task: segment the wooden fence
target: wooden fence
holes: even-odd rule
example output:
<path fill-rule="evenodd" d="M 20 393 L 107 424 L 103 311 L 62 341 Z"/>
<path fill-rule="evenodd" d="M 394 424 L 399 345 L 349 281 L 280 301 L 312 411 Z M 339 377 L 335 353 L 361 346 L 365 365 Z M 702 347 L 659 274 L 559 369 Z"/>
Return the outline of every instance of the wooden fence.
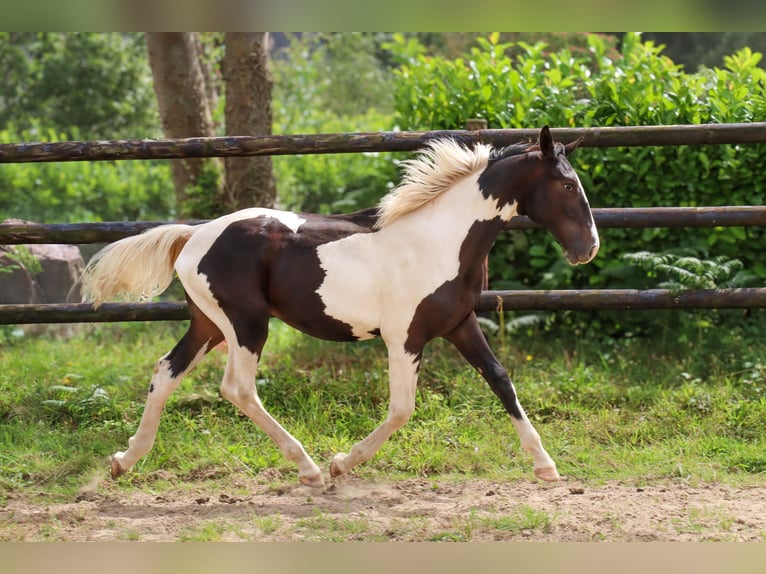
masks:
<path fill-rule="evenodd" d="M 165 159 L 267 155 L 413 151 L 431 139 L 448 136 L 465 143 L 481 141 L 500 146 L 538 137 L 539 130 L 497 130 L 481 129 L 417 132 L 392 132 L 252 137 L 248 136 L 176 139 L 0 144 L 0 163 Z M 766 288 L 693 290 L 676 293 L 666 290 L 554 290 L 487 291 L 482 294 L 477 311 L 495 310 L 501 303 L 505 310 L 555 310 L 718 308 L 766 308 Z M 584 136 L 582 147 L 647 146 L 766 143 L 766 123 L 592 128 L 555 128 L 551 130 L 555 139 L 564 143 Z M 725 206 L 715 207 L 607 208 L 593 210 L 599 228 L 766 226 L 766 206 Z M 0 305 L 0 324 L 134 321 L 179 320 L 189 317 L 184 302 L 162 302 L 158 303 L 108 303 L 96 310 L 89 304 Z M 161 222 L 114 222 L 84 224 L 0 224 L 0 244 L 51 243 L 79 244 L 109 242 L 145 231 Z M 511 221 L 507 228 L 524 229 L 536 226 L 526 218 L 518 217 Z"/>

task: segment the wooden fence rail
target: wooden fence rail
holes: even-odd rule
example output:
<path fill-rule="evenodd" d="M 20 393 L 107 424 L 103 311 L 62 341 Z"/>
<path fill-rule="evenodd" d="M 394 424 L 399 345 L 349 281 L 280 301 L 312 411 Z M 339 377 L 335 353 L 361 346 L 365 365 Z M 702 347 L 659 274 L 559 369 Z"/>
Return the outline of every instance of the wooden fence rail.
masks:
<path fill-rule="evenodd" d="M 693 227 L 766 226 L 766 206 L 720 206 L 712 207 L 609 208 L 593 208 L 594 219 L 599 228 L 637 228 L 664 227 L 668 228 Z M 31 244 L 54 243 L 82 244 L 111 242 L 169 222 L 146 222 L 113 222 L 58 224 L 0 224 L 0 244 Z M 527 229 L 540 227 L 526 216 L 517 216 L 507 224 L 506 229 Z M 192 225 L 203 221 L 190 221 Z"/>
<path fill-rule="evenodd" d="M 677 293 L 663 289 L 640 290 L 628 289 L 484 291 L 475 310 L 482 312 L 500 310 L 528 311 L 535 310 L 575 310 L 582 311 L 605 310 L 655 310 L 715 308 L 737 309 L 748 308 L 766 308 L 766 288 L 744 288 L 740 289 L 707 289 L 682 291 Z M 91 303 L 30 305 L 0 305 L 0 324 L 25 324 L 136 321 L 184 320 L 189 318 L 186 304 L 182 302 L 153 302 L 149 303 L 106 303 L 95 309 Z"/>
<path fill-rule="evenodd" d="M 482 141 L 499 147 L 525 140 L 535 141 L 539 134 L 539 129 L 483 129 L 479 130 L 454 130 L 293 135 L 205 137 L 180 139 L 80 141 L 42 143 L 18 143 L 0 144 L 0 163 L 168 159 L 272 155 L 411 151 L 421 148 L 427 141 L 441 137 L 451 137 L 464 143 Z M 584 136 L 583 147 L 699 145 L 708 144 L 743 144 L 766 143 L 766 122 L 727 124 L 607 127 L 603 128 L 552 128 L 551 132 L 555 139 L 565 143 Z"/>

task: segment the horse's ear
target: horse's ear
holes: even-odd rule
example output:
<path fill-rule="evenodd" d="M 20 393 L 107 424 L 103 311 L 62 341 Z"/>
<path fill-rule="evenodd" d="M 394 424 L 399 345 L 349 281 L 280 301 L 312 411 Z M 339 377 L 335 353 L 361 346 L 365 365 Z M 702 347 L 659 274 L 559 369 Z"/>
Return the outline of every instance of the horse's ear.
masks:
<path fill-rule="evenodd" d="M 538 144 L 541 150 L 544 157 L 554 157 L 555 153 L 553 140 L 549 128 L 546 124 L 541 130 Z"/>
<path fill-rule="evenodd" d="M 581 137 L 569 143 L 564 146 L 565 154 L 567 156 L 568 156 L 584 141 L 584 137 Z"/>

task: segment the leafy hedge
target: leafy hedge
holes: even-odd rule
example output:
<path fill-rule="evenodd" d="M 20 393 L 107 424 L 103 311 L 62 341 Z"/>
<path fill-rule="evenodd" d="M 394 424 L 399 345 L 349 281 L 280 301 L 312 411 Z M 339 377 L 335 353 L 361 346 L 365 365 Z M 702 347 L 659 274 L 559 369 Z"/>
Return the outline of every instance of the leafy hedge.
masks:
<path fill-rule="evenodd" d="M 398 49 L 406 61 L 396 72 L 395 92 L 396 120 L 400 129 L 461 129 L 468 118 L 485 117 L 490 128 L 510 128 L 539 126 L 570 127 L 717 123 L 766 121 L 766 72 L 757 66 L 762 56 L 746 48 L 726 58 L 724 68 L 704 69 L 689 75 L 662 54 L 662 47 L 641 40 L 639 34 L 627 34 L 618 53 L 602 36 L 592 35 L 588 38 L 589 53 L 575 55 L 566 49 L 548 53 L 545 44 L 501 44 L 496 34 L 480 40 L 468 57 L 449 60 L 427 56 L 400 38 L 389 46 L 395 53 Z M 762 171 L 766 161 L 766 145 L 720 145 L 628 148 L 581 148 L 571 158 L 594 207 L 738 205 L 763 204 L 766 193 Z M 766 238 L 758 228 L 718 228 L 714 229 L 688 229 L 602 230 L 601 254 L 590 265 L 572 268 L 564 263 L 553 240 L 543 232 L 511 232 L 500 238 L 490 257 L 491 283 L 496 288 L 596 286 L 601 287 L 649 287 L 652 275 L 624 261 L 623 254 L 637 251 L 662 252 L 677 248 L 705 259 L 736 257 L 762 281 L 766 276 L 762 254 L 766 249 Z M 507 56 L 511 47 L 522 52 L 514 57 Z"/>
<path fill-rule="evenodd" d="M 166 219 L 172 216 L 175 201 L 170 171 L 167 163 L 144 161 L 119 161 L 115 162 L 68 162 L 8 164 L 0 166 L 0 221 L 9 218 L 19 218 L 45 223 L 60 223 L 97 221 Z M 69 139 L 63 134 L 39 128 L 21 131 L 11 128 L 0 131 L 0 143 L 43 141 L 55 142 Z"/>

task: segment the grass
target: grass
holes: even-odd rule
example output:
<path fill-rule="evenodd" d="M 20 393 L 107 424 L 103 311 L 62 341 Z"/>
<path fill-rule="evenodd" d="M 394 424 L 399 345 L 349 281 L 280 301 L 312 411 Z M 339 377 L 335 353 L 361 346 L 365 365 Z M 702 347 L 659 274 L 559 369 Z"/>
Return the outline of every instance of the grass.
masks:
<path fill-rule="evenodd" d="M 555 519 L 555 517 L 546 512 L 527 505 L 521 505 L 515 514 L 485 517 L 480 520 L 480 523 L 486 527 L 496 530 L 507 532 L 520 532 L 526 530 L 534 530 L 549 531 Z"/>
<path fill-rule="evenodd" d="M 730 532 L 735 522 L 736 518 L 728 513 L 720 509 L 690 507 L 687 512 L 687 516 L 681 519 L 675 519 L 671 522 L 679 533 L 687 533 L 698 534 L 706 532 L 708 528 L 712 526 L 726 533 Z M 726 534 L 722 539 L 726 541 Z"/>
<path fill-rule="evenodd" d="M 368 535 L 370 528 L 368 521 L 362 517 L 348 517 L 340 518 L 324 514 L 320 511 L 316 511 L 315 515 L 298 521 L 294 530 L 294 535 L 305 541 L 313 541 L 340 542 L 357 539 L 371 541 Z"/>
<path fill-rule="evenodd" d="M 711 329 L 685 342 L 678 340 L 661 346 L 649 339 L 602 340 L 595 343 L 519 335 L 513 341 L 492 337 L 493 348 L 512 374 L 522 403 L 563 475 L 595 484 L 616 480 L 640 484 L 666 480 L 744 484 L 762 483 L 766 469 L 763 439 L 766 429 L 766 365 L 760 341 L 730 330 L 724 337 Z M 0 505 L 15 489 L 33 489 L 54 497 L 70 497 L 96 474 L 105 475 L 108 455 L 123 449 L 139 421 L 154 361 L 172 347 L 184 330 L 178 323 L 87 326 L 73 337 L 25 336 L 0 346 Z M 388 441 L 373 460 L 354 471 L 362 477 L 405 478 L 415 476 L 529 479 L 532 461 L 520 448 L 508 416 L 482 379 L 465 364 L 445 341 L 434 341 L 425 351 L 414 418 Z M 386 352 L 380 341 L 354 344 L 323 343 L 304 337 L 275 323 L 257 380 L 258 392 L 270 412 L 298 438 L 323 469 L 337 451 L 344 451 L 372 430 L 385 415 L 388 397 Z M 146 478 L 159 469 L 173 472 L 181 481 L 239 473 L 253 474 L 274 467 L 288 477 L 298 474 L 269 439 L 217 393 L 226 355 L 214 351 L 184 382 L 168 403 L 155 447 L 120 483 L 126 488 L 145 488 Z M 188 535 L 215 538 L 215 529 Z M 468 536 L 459 527 L 444 534 Z M 345 531 L 363 525 L 334 525 Z"/>
<path fill-rule="evenodd" d="M 485 538 L 487 534 L 496 534 L 500 536 L 515 534 L 538 532 L 550 532 L 556 519 L 551 513 L 522 504 L 514 512 L 501 514 L 480 512 L 473 510 L 465 515 L 454 518 L 449 528 L 433 533 L 428 537 L 428 541 L 436 542 L 451 541 L 467 542 L 478 539 L 480 535 Z"/>
<path fill-rule="evenodd" d="M 183 542 L 216 542 L 221 541 L 226 530 L 226 526 L 222 522 L 216 521 L 208 521 L 185 530 L 178 536 L 178 541 Z"/>

